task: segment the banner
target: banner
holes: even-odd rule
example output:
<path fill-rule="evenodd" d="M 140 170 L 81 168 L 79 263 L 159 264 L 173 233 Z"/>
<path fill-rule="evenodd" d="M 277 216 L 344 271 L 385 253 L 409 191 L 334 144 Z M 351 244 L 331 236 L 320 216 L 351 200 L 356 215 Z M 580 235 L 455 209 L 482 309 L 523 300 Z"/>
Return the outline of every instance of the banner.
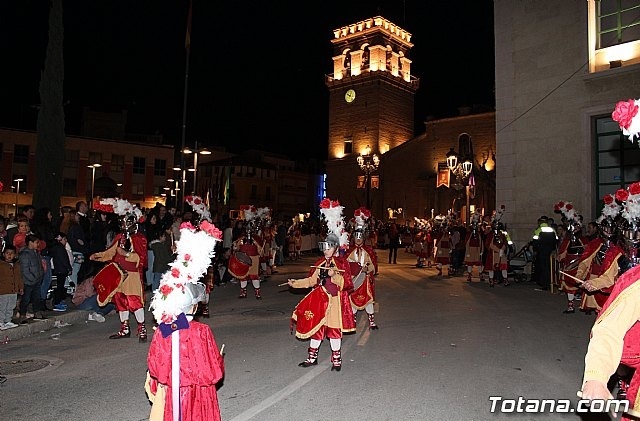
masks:
<path fill-rule="evenodd" d="M 437 177 L 436 188 L 443 186 L 449 188 L 450 184 L 450 170 L 447 168 L 443 169 L 439 168 Z"/>

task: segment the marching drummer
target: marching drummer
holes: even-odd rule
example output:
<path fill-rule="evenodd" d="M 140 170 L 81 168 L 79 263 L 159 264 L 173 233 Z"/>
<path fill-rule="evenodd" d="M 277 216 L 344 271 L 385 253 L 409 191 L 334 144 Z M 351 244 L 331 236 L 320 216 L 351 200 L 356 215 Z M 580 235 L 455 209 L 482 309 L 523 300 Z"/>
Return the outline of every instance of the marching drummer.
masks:
<path fill-rule="evenodd" d="M 121 323 L 120 330 L 108 338 L 112 339 L 128 338 L 131 334 L 129 323 L 130 312 L 132 312 L 138 324 L 137 335 L 140 342 L 147 342 L 147 332 L 145 324 L 144 295 L 142 280 L 142 271 L 146 264 L 147 250 L 146 236 L 138 232 L 138 223 L 143 213 L 124 199 L 106 199 L 100 202 L 99 209 L 108 212 L 117 213 L 121 221 L 122 232 L 117 234 L 111 246 L 105 251 L 92 254 L 89 260 L 103 262 L 111 262 L 96 275 L 94 283 L 98 292 L 98 304 L 103 305 L 110 301 L 114 303 L 118 312 Z"/>
<path fill-rule="evenodd" d="M 287 283 L 291 288 L 314 288 L 297 305 L 292 315 L 292 323 L 295 323 L 295 334 L 298 339 L 310 339 L 307 359 L 297 365 L 303 367 L 317 366 L 318 351 L 323 339 L 329 338 L 332 354 L 332 371 L 340 371 L 342 363 L 341 354 L 341 340 L 344 332 L 355 332 L 355 326 L 354 319 L 348 297 L 348 293 L 353 287 L 351 276 L 348 263 L 336 254 L 339 246 L 339 239 L 334 233 L 327 235 L 325 241 L 319 243 L 319 248 L 323 253 L 323 257 L 316 261 L 307 277 L 302 279 L 289 279 Z"/>
<path fill-rule="evenodd" d="M 353 232 L 353 243 L 346 255 L 351 271 L 354 289 L 349 296 L 354 318 L 357 325 L 357 311 L 364 309 L 367 314 L 369 323 L 369 329 L 374 330 L 378 329 L 374 316 L 375 288 L 375 275 L 378 270 L 377 256 L 373 248 L 364 244 L 367 233 L 367 227 L 366 223 L 371 213 L 365 208 L 356 209 L 354 214 L 356 226 Z"/>

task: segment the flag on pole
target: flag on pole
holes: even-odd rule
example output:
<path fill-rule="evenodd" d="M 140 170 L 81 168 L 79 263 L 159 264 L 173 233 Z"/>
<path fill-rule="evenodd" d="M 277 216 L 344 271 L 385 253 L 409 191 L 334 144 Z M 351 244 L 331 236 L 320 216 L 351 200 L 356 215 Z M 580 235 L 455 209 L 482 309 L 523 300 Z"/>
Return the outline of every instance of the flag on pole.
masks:
<path fill-rule="evenodd" d="M 438 169 L 438 173 L 436 187 L 437 188 L 441 186 L 444 186 L 448 188 L 450 185 L 450 170 L 446 166 L 445 164 L 444 168 L 439 167 Z"/>
<path fill-rule="evenodd" d="M 185 49 L 189 50 L 190 48 L 191 37 L 192 15 L 192 0 L 189 0 L 189 6 L 187 18 L 187 23 L 185 41 Z"/>

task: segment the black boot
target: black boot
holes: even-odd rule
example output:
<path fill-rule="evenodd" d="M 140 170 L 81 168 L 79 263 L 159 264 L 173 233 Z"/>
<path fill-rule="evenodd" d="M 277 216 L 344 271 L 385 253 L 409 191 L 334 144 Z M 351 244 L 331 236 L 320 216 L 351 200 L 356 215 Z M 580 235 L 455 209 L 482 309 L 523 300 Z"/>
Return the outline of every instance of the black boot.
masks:
<path fill-rule="evenodd" d="M 341 371 L 342 360 L 341 357 L 341 352 L 342 351 L 338 350 L 336 351 L 332 351 L 332 355 L 331 359 L 332 363 L 331 371 Z"/>
<path fill-rule="evenodd" d="M 147 331 L 144 322 L 140 323 L 138 323 L 137 336 L 138 334 L 139 342 L 146 342 L 147 340 Z"/>
<path fill-rule="evenodd" d="M 309 367 L 313 365 L 317 365 L 319 363 L 317 362 L 318 352 L 319 348 L 308 347 L 308 356 L 306 360 L 298 364 L 298 366 L 303 367 Z"/>
<path fill-rule="evenodd" d="M 373 313 L 369 314 L 368 312 L 369 328 L 371 330 L 375 330 L 379 329 L 379 328 L 375 322 Z"/>
<path fill-rule="evenodd" d="M 112 335 L 108 337 L 111 339 L 117 339 L 126 338 L 130 337 L 130 333 L 129 322 L 128 320 L 126 321 L 121 322 L 121 326 L 119 331 Z"/>

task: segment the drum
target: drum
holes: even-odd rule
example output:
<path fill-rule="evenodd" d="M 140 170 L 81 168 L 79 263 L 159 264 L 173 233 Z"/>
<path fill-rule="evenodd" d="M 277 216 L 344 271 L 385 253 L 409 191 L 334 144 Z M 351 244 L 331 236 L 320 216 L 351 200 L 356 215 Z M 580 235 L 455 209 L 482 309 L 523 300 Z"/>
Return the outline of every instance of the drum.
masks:
<path fill-rule="evenodd" d="M 114 262 L 111 262 L 104 266 L 95 276 L 93 282 L 94 287 L 97 293 L 97 301 L 100 306 L 106 305 L 117 291 L 117 289 L 126 278 L 127 278 L 128 274 L 121 266 Z"/>
<path fill-rule="evenodd" d="M 252 263 L 251 258 L 245 253 L 239 251 L 231 255 L 229 259 L 228 268 L 229 273 L 236 279 L 242 279 L 246 277 L 248 273 Z"/>
<path fill-rule="evenodd" d="M 354 289 L 358 289 L 363 283 L 365 279 L 366 275 L 364 271 L 362 271 L 362 267 L 359 262 L 349 262 L 350 271 L 352 276 L 352 281 L 354 285 Z"/>

